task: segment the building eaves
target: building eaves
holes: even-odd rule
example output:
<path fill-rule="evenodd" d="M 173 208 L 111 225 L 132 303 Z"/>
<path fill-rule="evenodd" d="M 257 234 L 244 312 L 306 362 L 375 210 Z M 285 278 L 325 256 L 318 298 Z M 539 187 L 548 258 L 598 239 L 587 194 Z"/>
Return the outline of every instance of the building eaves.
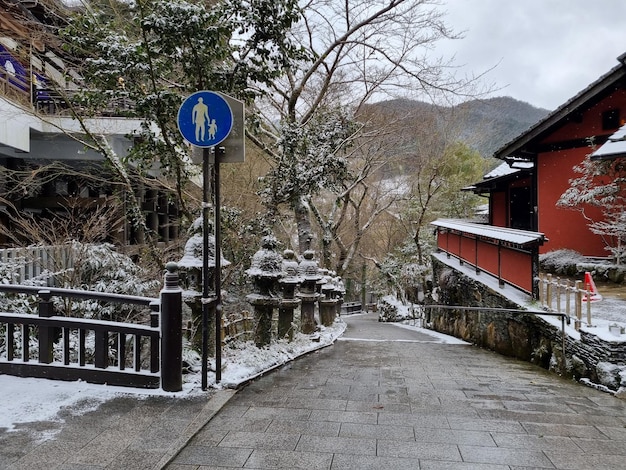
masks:
<path fill-rule="evenodd" d="M 532 152 L 528 148 L 529 144 L 536 142 L 551 132 L 555 127 L 560 125 L 571 115 L 599 96 L 605 91 L 626 77 L 626 53 L 617 58 L 620 64 L 594 82 L 526 131 L 499 149 L 494 153 L 494 157 L 500 159 L 504 159 L 511 156 L 519 158 L 523 158 L 529 156 Z"/>
<path fill-rule="evenodd" d="M 603 144 L 592 153 L 590 158 L 593 160 L 600 160 L 626 157 L 626 125 L 623 125 L 613 134 L 609 138 L 606 143 Z"/>

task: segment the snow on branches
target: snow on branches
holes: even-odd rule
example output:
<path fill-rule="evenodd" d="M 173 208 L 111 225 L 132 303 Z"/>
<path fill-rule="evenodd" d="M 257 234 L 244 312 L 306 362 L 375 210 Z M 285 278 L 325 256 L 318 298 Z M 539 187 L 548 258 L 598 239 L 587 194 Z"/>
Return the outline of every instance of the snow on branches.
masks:
<path fill-rule="evenodd" d="M 606 248 L 615 258 L 618 265 L 625 252 L 624 244 L 626 240 L 626 216 L 624 212 L 626 205 L 626 158 L 620 158 L 601 160 L 591 160 L 589 154 L 582 163 L 574 167 L 574 171 L 580 175 L 570 180 L 570 186 L 561 196 L 557 203 L 558 206 L 581 211 L 588 221 L 589 228 L 592 232 L 601 236 L 606 244 Z M 603 220 L 593 220 L 585 212 L 585 205 L 600 207 L 602 211 Z"/>

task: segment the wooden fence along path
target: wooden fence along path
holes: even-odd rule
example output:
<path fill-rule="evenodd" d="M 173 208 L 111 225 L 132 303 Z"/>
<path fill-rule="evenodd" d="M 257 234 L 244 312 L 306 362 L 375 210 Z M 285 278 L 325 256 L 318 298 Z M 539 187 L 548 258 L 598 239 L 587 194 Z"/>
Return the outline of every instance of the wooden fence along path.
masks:
<path fill-rule="evenodd" d="M 254 317 L 249 311 L 244 311 L 240 314 L 231 314 L 226 318 L 222 317 L 221 322 L 221 341 L 223 346 L 235 341 L 246 341 L 254 339 Z"/>
<path fill-rule="evenodd" d="M 550 311 L 554 311 L 567 314 L 566 315 L 575 319 L 575 328 L 578 330 L 582 321 L 583 312 L 586 314 L 586 322 L 588 326 L 592 326 L 591 303 L 593 302 L 585 300 L 592 298 L 592 293 L 589 286 L 585 286 L 583 281 L 572 281 L 555 277 L 550 274 L 540 274 L 538 283 L 539 287 L 539 300 L 541 305 L 547 307 Z"/>
<path fill-rule="evenodd" d="M 93 383 L 150 388 L 159 388 L 174 392 L 182 390 L 182 291 L 178 286 L 178 275 L 172 271 L 165 274 L 165 285 L 158 298 L 145 297 L 55 288 L 44 288 L 11 284 L 0 285 L 0 292 L 38 296 L 38 315 L 10 312 L 0 312 L 0 374 L 66 380 L 83 380 Z M 60 316 L 55 312 L 52 300 L 54 296 L 139 305 L 150 309 L 149 325 Z"/>
<path fill-rule="evenodd" d="M 0 263 L 10 266 L 11 272 L 11 277 L 8 281 L 12 284 L 21 284 L 26 281 L 38 278 L 45 281 L 48 287 L 55 287 L 54 272 L 62 272 L 73 267 L 74 261 L 73 251 L 71 246 L 34 246 L 32 247 L 14 248 L 0 249 Z"/>

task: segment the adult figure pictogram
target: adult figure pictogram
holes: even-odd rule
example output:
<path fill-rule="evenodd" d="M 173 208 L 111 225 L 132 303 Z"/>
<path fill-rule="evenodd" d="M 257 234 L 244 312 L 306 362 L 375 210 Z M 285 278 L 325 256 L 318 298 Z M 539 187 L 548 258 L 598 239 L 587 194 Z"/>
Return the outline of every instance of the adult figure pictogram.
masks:
<path fill-rule="evenodd" d="M 192 110 L 192 121 L 195 125 L 195 135 L 197 141 L 205 141 L 205 131 L 206 123 L 210 121 L 208 106 L 203 102 L 203 98 L 199 96 L 197 103 Z"/>

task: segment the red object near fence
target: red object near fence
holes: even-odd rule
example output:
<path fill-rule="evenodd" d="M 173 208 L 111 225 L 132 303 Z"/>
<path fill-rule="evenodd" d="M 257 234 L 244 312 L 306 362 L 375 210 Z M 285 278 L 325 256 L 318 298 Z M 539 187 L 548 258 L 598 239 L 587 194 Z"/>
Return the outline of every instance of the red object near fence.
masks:
<path fill-rule="evenodd" d="M 594 281 L 590 272 L 585 272 L 585 278 L 584 280 L 585 288 L 590 295 L 584 295 L 582 299 L 584 302 L 589 301 L 593 302 L 602 300 L 603 298 L 598 292 Z"/>

